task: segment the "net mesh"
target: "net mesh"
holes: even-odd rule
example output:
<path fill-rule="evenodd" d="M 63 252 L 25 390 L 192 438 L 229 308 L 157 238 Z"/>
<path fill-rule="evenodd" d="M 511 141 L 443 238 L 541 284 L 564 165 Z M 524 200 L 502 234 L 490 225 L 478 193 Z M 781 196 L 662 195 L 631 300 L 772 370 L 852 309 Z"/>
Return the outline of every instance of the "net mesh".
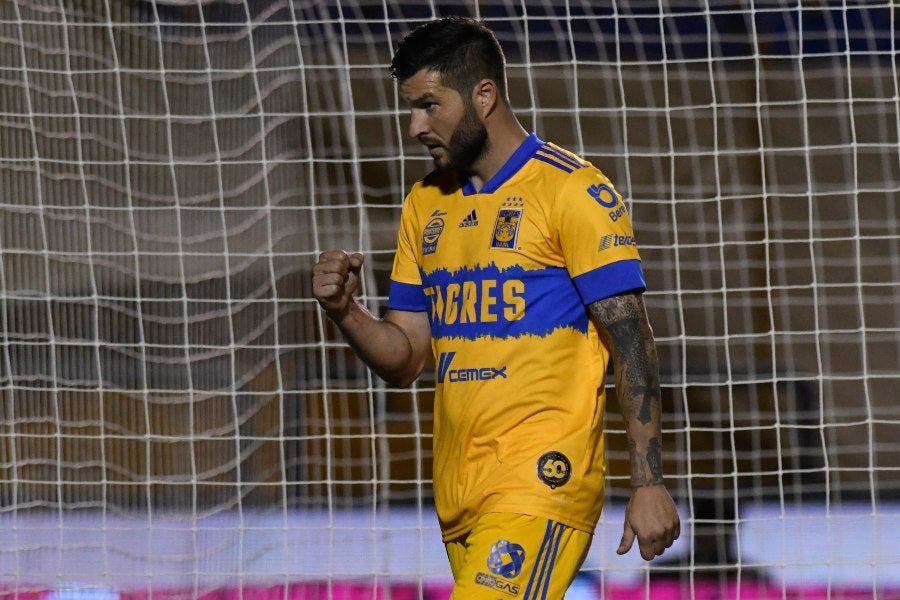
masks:
<path fill-rule="evenodd" d="M 320 250 L 336 247 L 367 254 L 362 299 L 377 313 L 385 303 L 400 201 L 409 185 L 432 168 L 430 159 L 406 133 L 406 114 L 386 69 L 398 37 L 431 17 L 463 13 L 487 20 L 508 54 L 510 99 L 526 128 L 595 162 L 627 197 L 649 286 L 646 298 L 662 361 L 667 474 L 689 530 L 675 558 L 656 566 L 586 563 L 586 572 L 602 581 L 650 581 L 659 572 L 691 584 L 710 567 L 718 582 L 765 573 L 783 582 L 794 565 L 789 555 L 756 556 L 739 541 L 756 508 L 781 517 L 813 505 L 837 531 L 841 512 L 865 506 L 862 522 L 873 530 L 894 521 L 888 508 L 900 492 L 896 390 L 900 388 L 900 121 L 897 8 L 892 2 L 791 3 L 623 2 L 604 4 L 577 1 L 399 2 L 14 0 L 0 4 L 0 415 L 0 518 L 13 540 L 0 553 L 6 585 L 51 589 L 66 581 L 121 589 L 186 588 L 188 598 L 220 586 L 340 580 L 349 569 L 337 556 L 342 544 L 361 539 L 379 548 L 395 531 L 410 535 L 412 556 L 396 550 L 348 575 L 379 586 L 393 579 L 414 581 L 420 597 L 427 581 L 449 575 L 429 562 L 433 532 L 430 483 L 431 376 L 409 390 L 390 389 L 366 371 L 312 301 L 309 270 Z M 627 497 L 627 449 L 613 398 L 608 419 L 611 492 L 601 527 L 621 528 L 616 511 Z M 900 556 L 870 540 L 861 573 L 873 590 L 900 564 Z M 298 545 L 315 549 L 321 564 L 290 559 Z M 599 532 L 595 544 L 616 545 Z"/>

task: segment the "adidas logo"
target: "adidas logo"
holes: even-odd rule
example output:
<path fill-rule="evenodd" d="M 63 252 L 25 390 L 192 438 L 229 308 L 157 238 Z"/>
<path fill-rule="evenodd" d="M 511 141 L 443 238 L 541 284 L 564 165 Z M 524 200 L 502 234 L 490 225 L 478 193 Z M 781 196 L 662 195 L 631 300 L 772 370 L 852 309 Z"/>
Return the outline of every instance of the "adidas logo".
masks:
<path fill-rule="evenodd" d="M 459 226 L 460 228 L 469 227 L 473 227 L 478 225 L 478 221 L 475 209 L 474 209 L 460 222 Z"/>

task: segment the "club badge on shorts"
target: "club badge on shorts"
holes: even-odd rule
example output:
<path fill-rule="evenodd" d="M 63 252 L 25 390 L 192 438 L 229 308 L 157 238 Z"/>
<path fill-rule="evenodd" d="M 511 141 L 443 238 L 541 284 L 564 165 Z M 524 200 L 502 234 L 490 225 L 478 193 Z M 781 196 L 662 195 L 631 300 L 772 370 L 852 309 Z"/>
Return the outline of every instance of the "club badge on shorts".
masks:
<path fill-rule="evenodd" d="M 521 573 L 525 560 L 526 554 L 524 548 L 520 545 L 507 540 L 499 540 L 492 545 L 487 565 L 491 573 L 498 576 L 511 579 L 516 577 Z"/>

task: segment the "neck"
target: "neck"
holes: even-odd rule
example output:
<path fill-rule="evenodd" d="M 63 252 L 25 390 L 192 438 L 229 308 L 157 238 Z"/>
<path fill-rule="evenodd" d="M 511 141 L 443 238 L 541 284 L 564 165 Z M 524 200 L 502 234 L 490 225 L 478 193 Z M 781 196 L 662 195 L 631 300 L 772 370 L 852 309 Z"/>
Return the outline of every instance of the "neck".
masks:
<path fill-rule="evenodd" d="M 485 151 L 479 159 L 466 170 L 476 190 L 480 190 L 506 163 L 528 136 L 527 132 L 514 117 L 505 122 L 488 128 L 488 138 Z"/>

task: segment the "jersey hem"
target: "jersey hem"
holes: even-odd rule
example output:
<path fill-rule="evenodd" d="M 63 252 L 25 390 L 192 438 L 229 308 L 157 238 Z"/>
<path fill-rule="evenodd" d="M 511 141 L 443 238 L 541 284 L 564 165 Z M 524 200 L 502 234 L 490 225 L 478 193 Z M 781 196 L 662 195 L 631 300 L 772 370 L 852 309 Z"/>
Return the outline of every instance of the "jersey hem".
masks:
<path fill-rule="evenodd" d="M 524 515 L 551 520 L 591 535 L 595 532 L 597 520 L 592 522 L 575 519 L 557 512 L 533 510 L 522 510 L 521 507 L 502 505 L 493 506 L 490 510 L 484 510 L 467 522 L 442 532 L 442 542 L 448 543 L 466 536 L 473 528 L 475 523 L 483 514 L 494 513 L 506 513 Z"/>

